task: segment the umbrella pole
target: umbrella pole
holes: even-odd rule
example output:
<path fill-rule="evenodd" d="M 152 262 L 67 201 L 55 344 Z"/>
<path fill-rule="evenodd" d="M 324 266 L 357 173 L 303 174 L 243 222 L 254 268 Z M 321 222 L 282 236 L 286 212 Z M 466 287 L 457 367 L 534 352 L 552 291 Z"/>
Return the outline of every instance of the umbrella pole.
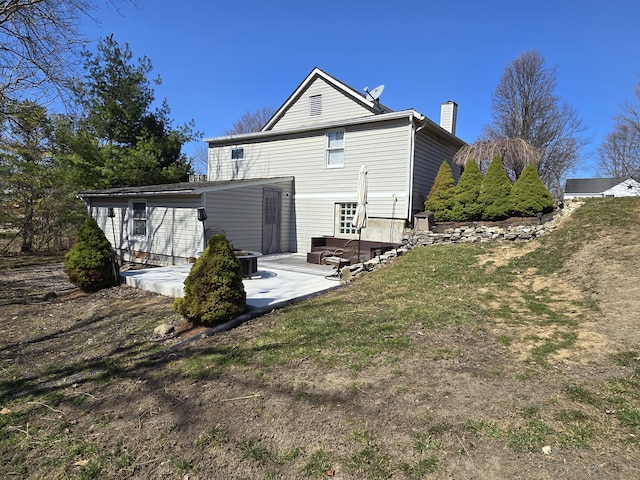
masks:
<path fill-rule="evenodd" d="M 358 245 L 358 263 L 361 263 L 361 229 L 359 229 L 358 232 L 359 232 Z"/>

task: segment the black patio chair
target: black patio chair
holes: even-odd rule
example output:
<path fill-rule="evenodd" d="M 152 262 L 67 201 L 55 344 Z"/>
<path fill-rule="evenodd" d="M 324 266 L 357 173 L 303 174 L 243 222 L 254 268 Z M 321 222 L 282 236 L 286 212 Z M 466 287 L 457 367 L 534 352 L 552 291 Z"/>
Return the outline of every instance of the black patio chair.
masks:
<path fill-rule="evenodd" d="M 332 251 L 326 251 L 321 254 L 320 263 L 322 265 L 329 265 L 334 268 L 334 272 L 332 274 L 324 276 L 328 279 L 339 280 L 342 278 L 342 269 L 346 266 L 350 265 L 352 257 L 356 254 L 357 244 L 357 239 L 351 239 L 346 242 L 344 246 L 337 248 Z"/>

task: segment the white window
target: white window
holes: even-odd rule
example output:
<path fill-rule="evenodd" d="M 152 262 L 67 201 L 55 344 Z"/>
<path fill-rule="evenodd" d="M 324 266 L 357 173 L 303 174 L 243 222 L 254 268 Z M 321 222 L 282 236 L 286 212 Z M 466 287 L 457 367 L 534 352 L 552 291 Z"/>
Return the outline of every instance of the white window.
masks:
<path fill-rule="evenodd" d="M 233 148 L 231 152 L 231 160 L 234 161 L 240 161 L 244 159 L 244 148 Z"/>
<path fill-rule="evenodd" d="M 352 222 L 357 208 L 357 203 L 353 202 L 348 202 L 344 203 L 339 203 L 339 216 L 338 229 L 340 234 L 347 234 L 349 235 L 357 233 L 357 229 L 353 226 Z"/>
<path fill-rule="evenodd" d="M 335 131 L 327 133 L 326 138 L 326 167 L 330 168 L 343 167 L 344 165 L 344 131 Z"/>
<path fill-rule="evenodd" d="M 147 225 L 146 202 L 132 202 L 132 235 L 136 237 L 147 237 Z"/>
<path fill-rule="evenodd" d="M 313 95 L 309 96 L 309 112 L 310 116 L 320 116 L 322 113 L 322 95 L 318 94 L 319 95 Z"/>
<path fill-rule="evenodd" d="M 243 167 L 244 157 L 244 148 L 233 148 L 231 152 L 231 167 L 232 179 L 236 179 L 238 178 Z"/>

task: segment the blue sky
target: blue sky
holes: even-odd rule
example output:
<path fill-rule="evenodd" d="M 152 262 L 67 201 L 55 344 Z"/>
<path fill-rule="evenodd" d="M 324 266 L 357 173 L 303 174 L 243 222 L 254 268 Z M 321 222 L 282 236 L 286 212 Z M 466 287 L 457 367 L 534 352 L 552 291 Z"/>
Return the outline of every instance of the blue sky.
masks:
<path fill-rule="evenodd" d="M 138 0 L 138 7 L 122 5 L 119 13 L 109 6 L 98 12 L 99 24 L 84 22 L 83 32 L 96 41 L 111 34 L 121 44 L 128 43 L 135 57 L 147 56 L 164 82 L 155 90 L 158 100 L 166 98 L 177 126 L 193 119 L 204 137 L 218 136 L 245 112 L 268 106 L 277 109 L 315 66 L 357 89 L 385 84 L 381 102 L 393 109 L 414 108 L 438 123 L 441 102 L 453 100 L 459 104 L 457 136 L 472 143 L 491 119 L 490 101 L 504 68 L 522 53 L 534 49 L 542 54 L 548 67 L 558 67 L 557 94 L 578 111 L 590 142 L 583 153 L 580 167 L 568 176 L 579 177 L 596 175 L 598 146 L 613 126 L 612 116 L 620 112 L 620 103 L 634 99 L 633 89 L 640 81 L 640 42 L 637 36 L 640 3 L 635 0 L 611 0 L 604 2 L 565 0 L 526 2 L 510 0 L 433 2 L 359 1 L 328 2 L 227 0 Z M 187 154 L 195 153 L 195 145 L 187 146 Z"/>

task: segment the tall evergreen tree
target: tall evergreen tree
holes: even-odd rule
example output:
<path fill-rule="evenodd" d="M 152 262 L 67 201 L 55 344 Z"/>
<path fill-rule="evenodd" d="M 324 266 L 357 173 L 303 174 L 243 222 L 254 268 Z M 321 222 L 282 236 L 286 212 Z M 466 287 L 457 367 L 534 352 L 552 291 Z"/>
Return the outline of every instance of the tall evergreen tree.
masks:
<path fill-rule="evenodd" d="M 86 77 L 77 87 L 78 100 L 84 111 L 83 118 L 76 126 L 76 138 L 71 140 L 76 154 L 74 162 L 78 168 L 91 171 L 90 177 L 95 180 L 93 187 L 102 188 L 178 182 L 186 179 L 191 169 L 190 160 L 180 151 L 185 143 L 194 139 L 197 134 L 193 132 L 193 122 L 177 128 L 173 128 L 168 103 L 164 100 L 159 108 L 151 109 L 154 101 L 154 86 L 161 83 L 160 77 L 150 80 L 148 76 L 152 70 L 151 61 L 146 57 L 139 58 L 137 63 L 133 62 L 133 55 L 127 43 L 122 48 L 111 35 L 99 42 L 96 53 L 85 52 Z"/>
<path fill-rule="evenodd" d="M 483 176 L 476 161 L 468 161 L 455 188 L 455 194 L 453 200 L 452 217 L 454 221 L 480 220 L 482 213 L 482 206 L 478 200 L 482 186 Z"/>
<path fill-rule="evenodd" d="M 73 237 L 75 228 L 80 223 L 83 210 L 80 202 L 74 195 L 78 192 L 66 182 L 66 171 L 60 163 L 60 156 L 64 149 L 55 133 L 61 116 L 50 115 L 45 108 L 31 101 L 8 103 L 6 113 L 0 117 L 2 136 L 0 144 L 0 223 L 13 227 L 18 233 L 15 238 L 20 242 L 20 251 L 27 252 L 46 250 L 55 250 L 67 248 L 66 241 Z"/>
<path fill-rule="evenodd" d="M 482 220 L 498 220 L 507 218 L 510 214 L 510 200 L 511 184 L 507 175 L 500 157 L 494 157 L 489 166 L 483 182 L 481 192 L 478 198 L 479 203 L 483 206 Z"/>
<path fill-rule="evenodd" d="M 433 211 L 435 221 L 448 221 L 452 220 L 453 199 L 455 194 L 455 182 L 451 168 L 447 161 L 443 161 L 441 165 L 425 202 L 425 211 Z"/>
<path fill-rule="evenodd" d="M 534 216 L 537 212 L 547 213 L 552 211 L 554 203 L 552 195 L 547 188 L 542 182 L 538 174 L 537 169 L 534 164 L 529 164 L 524 170 L 511 189 L 510 198 L 510 202 L 513 215 L 522 216 Z"/>

